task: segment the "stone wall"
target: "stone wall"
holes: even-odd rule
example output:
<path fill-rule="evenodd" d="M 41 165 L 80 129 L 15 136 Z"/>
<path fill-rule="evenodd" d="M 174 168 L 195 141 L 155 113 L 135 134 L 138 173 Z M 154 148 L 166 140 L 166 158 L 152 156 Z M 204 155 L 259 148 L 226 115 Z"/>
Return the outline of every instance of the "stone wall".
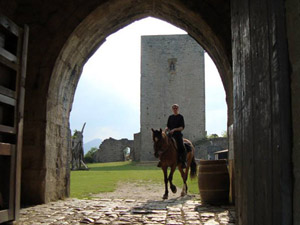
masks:
<path fill-rule="evenodd" d="M 195 149 L 195 158 L 198 159 L 210 160 L 215 158 L 214 152 L 226 149 L 228 149 L 228 138 L 221 138 L 223 137 L 219 138 L 204 139 L 197 141 L 194 143 Z"/>
<path fill-rule="evenodd" d="M 192 38 L 188 35 L 158 35 L 154 36 L 142 36 L 141 45 L 141 119 L 141 146 L 140 161 L 151 161 L 155 160 L 153 153 L 152 133 L 151 128 L 157 129 L 166 127 L 168 116 L 172 113 L 171 106 L 175 103 L 179 104 L 179 112 L 185 117 L 185 128 L 183 132 L 184 137 L 193 141 L 203 138 L 205 135 L 205 93 L 204 70 L 204 51 L 200 45 Z"/>
<path fill-rule="evenodd" d="M 111 138 L 107 139 L 105 139 L 99 147 L 98 151 L 95 153 L 94 157 L 94 161 L 97 162 L 111 162 L 124 161 L 125 159 L 124 154 L 124 150 L 127 146 L 128 147 L 132 150 L 134 147 L 134 143 L 132 140 L 124 139 L 118 140 Z"/>
<path fill-rule="evenodd" d="M 134 133 L 134 147 L 131 153 L 131 157 L 133 161 L 140 161 L 141 144 L 141 135 L 140 133 L 136 133 L 135 135 Z"/>

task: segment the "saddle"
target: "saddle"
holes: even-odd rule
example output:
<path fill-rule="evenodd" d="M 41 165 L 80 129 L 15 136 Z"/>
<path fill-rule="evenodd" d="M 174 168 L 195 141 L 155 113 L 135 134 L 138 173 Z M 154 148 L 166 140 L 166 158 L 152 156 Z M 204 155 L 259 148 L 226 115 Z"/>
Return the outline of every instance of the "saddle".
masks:
<path fill-rule="evenodd" d="M 192 151 L 192 148 L 191 143 L 184 142 L 184 146 L 186 150 L 186 154 L 187 153 Z M 177 144 L 175 139 L 169 134 L 168 133 L 168 137 L 171 139 L 172 143 L 173 141 L 174 147 L 175 145 L 177 150 Z"/>
<path fill-rule="evenodd" d="M 192 147 L 190 143 L 185 142 L 184 145 L 187 153 L 192 151 Z"/>

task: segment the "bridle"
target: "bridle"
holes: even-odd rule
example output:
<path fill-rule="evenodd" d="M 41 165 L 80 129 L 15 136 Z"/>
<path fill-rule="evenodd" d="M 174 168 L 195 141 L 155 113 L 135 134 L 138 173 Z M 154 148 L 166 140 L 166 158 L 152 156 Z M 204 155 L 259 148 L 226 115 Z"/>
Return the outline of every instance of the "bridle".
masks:
<path fill-rule="evenodd" d="M 164 145 L 168 145 L 169 143 L 169 138 L 170 138 L 169 134 L 166 134 L 165 132 L 165 138 L 162 132 L 162 134 L 161 139 L 160 139 L 156 141 L 155 142 L 155 138 L 156 138 L 158 137 L 154 137 L 154 144 L 155 156 L 158 158 L 165 152 L 169 149 L 166 147 L 164 147 Z"/>

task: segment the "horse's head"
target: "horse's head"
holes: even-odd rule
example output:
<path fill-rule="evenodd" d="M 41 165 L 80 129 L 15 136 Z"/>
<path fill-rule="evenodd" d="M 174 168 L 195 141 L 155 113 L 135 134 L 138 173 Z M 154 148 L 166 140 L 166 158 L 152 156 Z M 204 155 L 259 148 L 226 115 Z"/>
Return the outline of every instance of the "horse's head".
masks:
<path fill-rule="evenodd" d="M 163 129 L 158 130 L 154 130 L 152 127 L 151 131 L 152 129 L 152 136 L 154 144 L 154 146 L 158 146 L 156 145 L 163 139 L 162 130 Z M 154 152 L 155 150 L 154 154 L 157 159 L 159 156 L 159 151 L 160 149 L 156 147 L 154 147 Z"/>
<path fill-rule="evenodd" d="M 162 138 L 162 129 L 158 130 L 154 130 L 152 127 L 151 131 L 152 129 L 152 134 L 153 142 L 155 143 L 159 142 Z"/>

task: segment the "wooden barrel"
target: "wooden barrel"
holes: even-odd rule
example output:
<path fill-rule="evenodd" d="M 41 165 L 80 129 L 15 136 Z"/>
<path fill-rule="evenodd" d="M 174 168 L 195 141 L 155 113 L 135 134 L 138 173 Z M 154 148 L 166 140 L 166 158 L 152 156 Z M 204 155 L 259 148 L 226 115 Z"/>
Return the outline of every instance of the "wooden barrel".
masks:
<path fill-rule="evenodd" d="M 198 184 L 201 200 L 203 203 L 214 204 L 227 204 L 229 197 L 229 175 L 226 160 L 200 160 L 199 170 L 198 175 Z"/>

